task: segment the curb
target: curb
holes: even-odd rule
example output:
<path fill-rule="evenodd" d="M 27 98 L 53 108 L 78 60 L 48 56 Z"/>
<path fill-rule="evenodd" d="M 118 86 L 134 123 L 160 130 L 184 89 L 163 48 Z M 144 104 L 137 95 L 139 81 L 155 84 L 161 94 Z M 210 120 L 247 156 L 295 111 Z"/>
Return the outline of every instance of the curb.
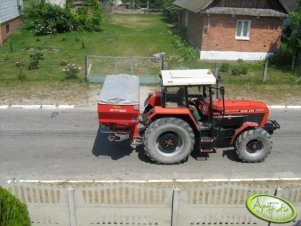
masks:
<path fill-rule="evenodd" d="M 46 183 L 50 184 L 61 183 L 71 183 L 69 184 L 76 183 L 186 183 L 207 182 L 254 182 L 275 181 L 301 181 L 301 178 L 248 178 L 244 179 L 160 179 L 138 180 L 86 180 L 14 180 L 16 179 L 11 180 L 7 180 L 7 184 L 16 183 Z"/>
<path fill-rule="evenodd" d="M 59 110 L 74 109 L 75 107 L 75 105 L 0 105 L 0 110 L 9 109 L 15 109 L 32 110 Z"/>
<path fill-rule="evenodd" d="M 61 105 L 0 105 L 0 110 L 9 109 L 16 109 L 33 110 L 65 110 L 77 108 L 81 108 L 79 106 L 63 104 Z M 295 110 L 300 109 L 301 111 L 301 105 L 268 105 L 268 108 L 273 109 L 293 109 Z"/>
<path fill-rule="evenodd" d="M 272 105 L 268 106 L 269 108 L 274 109 L 301 109 L 301 105 Z"/>

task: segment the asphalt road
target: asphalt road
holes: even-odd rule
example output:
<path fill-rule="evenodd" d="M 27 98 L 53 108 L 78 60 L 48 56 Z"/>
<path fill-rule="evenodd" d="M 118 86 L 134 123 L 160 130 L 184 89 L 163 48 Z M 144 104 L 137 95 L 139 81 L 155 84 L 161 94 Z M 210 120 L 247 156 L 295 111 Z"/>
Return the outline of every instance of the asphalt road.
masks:
<path fill-rule="evenodd" d="M 170 166 L 153 164 L 143 155 L 143 147 L 139 148 L 137 152 L 132 152 L 128 142 L 116 143 L 110 143 L 104 135 L 98 133 L 98 127 L 96 111 L 92 110 L 79 110 L 75 109 L 66 111 L 28 110 L 0 110 L 0 184 L 9 179 L 32 179 L 53 180 L 57 179 L 70 180 L 88 180 L 119 179 L 131 180 L 142 179 L 218 179 L 265 178 L 301 178 L 301 110 L 272 110 L 270 118 L 277 120 L 281 125 L 281 130 L 276 131 L 273 137 L 274 144 L 272 152 L 265 162 L 253 164 L 243 163 L 238 160 L 232 149 L 222 150 L 210 155 L 209 159 L 205 161 L 198 161 L 191 156 L 186 163 Z"/>

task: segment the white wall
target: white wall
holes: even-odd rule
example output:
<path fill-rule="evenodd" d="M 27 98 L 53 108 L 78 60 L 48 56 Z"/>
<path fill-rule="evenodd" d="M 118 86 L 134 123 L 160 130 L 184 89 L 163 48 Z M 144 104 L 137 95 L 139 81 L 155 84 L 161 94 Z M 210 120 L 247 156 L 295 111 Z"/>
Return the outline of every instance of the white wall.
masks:
<path fill-rule="evenodd" d="M 46 2 L 48 2 L 52 4 L 58 5 L 62 7 L 65 6 L 66 2 L 66 0 L 46 0 Z"/>
<path fill-rule="evenodd" d="M 269 56 L 273 55 L 273 53 L 259 52 L 246 52 L 226 51 L 200 51 L 200 59 L 215 60 L 236 60 L 240 59 L 250 61 L 259 60 L 263 60 Z"/>

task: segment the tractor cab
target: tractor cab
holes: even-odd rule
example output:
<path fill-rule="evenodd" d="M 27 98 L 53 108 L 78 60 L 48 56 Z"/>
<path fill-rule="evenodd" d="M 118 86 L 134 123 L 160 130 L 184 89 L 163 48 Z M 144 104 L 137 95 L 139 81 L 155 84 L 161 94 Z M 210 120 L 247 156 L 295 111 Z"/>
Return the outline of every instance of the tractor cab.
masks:
<path fill-rule="evenodd" d="M 215 77 L 210 70 L 206 69 L 198 69 L 196 70 L 169 70 L 161 71 L 162 89 L 162 97 L 161 106 L 165 108 L 188 108 L 192 113 L 194 117 L 197 121 L 206 121 L 211 122 L 214 114 L 224 114 L 224 87 L 217 87 L 217 81 Z M 215 101 L 221 101 L 222 105 L 218 107 L 213 106 Z"/>

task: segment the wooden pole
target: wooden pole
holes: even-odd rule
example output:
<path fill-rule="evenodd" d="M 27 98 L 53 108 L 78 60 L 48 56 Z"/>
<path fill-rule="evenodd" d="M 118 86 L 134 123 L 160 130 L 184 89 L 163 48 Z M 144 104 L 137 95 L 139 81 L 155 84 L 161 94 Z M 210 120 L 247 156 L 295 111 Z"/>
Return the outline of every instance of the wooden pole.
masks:
<path fill-rule="evenodd" d="M 268 78 L 268 61 L 266 61 L 263 75 L 263 83 L 265 83 Z"/>

